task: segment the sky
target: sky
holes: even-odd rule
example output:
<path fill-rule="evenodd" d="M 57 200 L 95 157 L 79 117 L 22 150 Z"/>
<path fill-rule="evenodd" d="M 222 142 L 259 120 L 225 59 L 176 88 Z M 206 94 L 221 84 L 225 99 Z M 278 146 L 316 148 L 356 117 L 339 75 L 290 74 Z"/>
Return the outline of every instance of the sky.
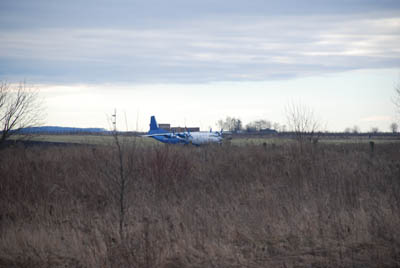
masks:
<path fill-rule="evenodd" d="M 46 109 L 45 125 L 81 127 L 109 127 L 109 116 L 117 109 L 118 127 L 122 130 L 147 130 L 150 116 L 155 115 L 159 123 L 170 123 L 175 126 L 198 126 L 205 130 L 216 127 L 216 122 L 228 116 L 240 118 L 244 124 L 261 119 L 286 124 L 285 107 L 293 103 L 311 108 L 325 130 L 342 131 L 347 127 L 359 126 L 362 131 L 369 131 L 373 126 L 387 132 L 392 121 L 400 121 L 393 104 L 394 89 L 400 82 L 400 0 L 319 0 L 301 1 L 289 0 L 273 1 L 205 0 L 199 1 L 183 0 L 113 1 L 101 0 L 75 1 L 35 0 L 1 0 L 0 5 L 0 80 L 12 83 L 24 81 L 39 89 Z"/>

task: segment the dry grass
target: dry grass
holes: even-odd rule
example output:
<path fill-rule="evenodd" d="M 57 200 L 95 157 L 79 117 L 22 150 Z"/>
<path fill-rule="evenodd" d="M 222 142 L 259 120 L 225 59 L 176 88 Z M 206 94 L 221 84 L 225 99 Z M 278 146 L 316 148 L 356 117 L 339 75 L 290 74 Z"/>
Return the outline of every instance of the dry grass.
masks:
<path fill-rule="evenodd" d="M 372 156 L 367 144 L 324 144 L 299 146 L 295 144 L 266 145 L 193 147 L 189 146 L 124 146 L 124 164 L 131 167 L 129 191 L 126 196 L 127 214 L 124 223 L 125 236 L 121 238 L 118 228 L 118 205 L 114 197 L 115 184 L 107 173 L 115 170 L 116 152 L 113 146 L 85 146 L 10 148 L 0 151 L 0 267 L 252 267 L 400 267 L 400 144 L 378 144 Z"/>

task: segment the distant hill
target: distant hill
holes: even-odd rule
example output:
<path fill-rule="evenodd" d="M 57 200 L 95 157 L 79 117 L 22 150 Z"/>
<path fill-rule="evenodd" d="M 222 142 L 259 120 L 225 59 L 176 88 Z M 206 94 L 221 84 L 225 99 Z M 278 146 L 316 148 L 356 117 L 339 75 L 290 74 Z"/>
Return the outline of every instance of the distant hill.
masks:
<path fill-rule="evenodd" d="M 18 133 L 25 134 L 34 134 L 47 133 L 53 134 L 74 133 L 108 133 L 107 129 L 101 128 L 81 128 L 69 127 L 49 126 L 44 126 L 40 127 L 34 127 L 24 128 L 18 131 Z"/>

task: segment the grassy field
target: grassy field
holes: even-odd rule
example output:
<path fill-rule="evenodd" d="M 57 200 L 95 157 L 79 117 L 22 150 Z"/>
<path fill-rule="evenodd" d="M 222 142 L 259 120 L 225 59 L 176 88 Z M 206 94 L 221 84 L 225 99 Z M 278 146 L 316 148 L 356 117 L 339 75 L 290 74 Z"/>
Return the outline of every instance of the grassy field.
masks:
<path fill-rule="evenodd" d="M 233 139 L 231 143 L 220 146 L 161 146 L 150 139 L 138 138 L 136 145 L 130 137 L 117 145 L 109 137 L 77 136 L 41 136 L 45 140 L 55 142 L 76 142 L 80 145 L 58 146 L 13 146 L 0 150 L 0 267 L 261 267 L 400 267 L 400 143 L 378 142 L 372 152 L 368 142 L 323 142 L 315 144 L 269 139 Z"/>
<path fill-rule="evenodd" d="M 34 141 L 42 142 L 61 143 L 83 144 L 94 145 L 110 145 L 114 143 L 114 138 L 110 135 L 85 135 L 74 134 L 70 135 L 33 135 L 28 137 L 29 140 Z M 155 145 L 159 143 L 153 139 L 145 137 L 140 137 L 130 136 L 122 137 L 121 135 L 121 139 L 123 139 L 127 142 L 134 143 L 139 143 L 145 145 Z M 20 139 L 25 137 L 17 136 L 13 137 L 14 140 Z"/>
<path fill-rule="evenodd" d="M 107 145 L 113 144 L 114 141 L 112 136 L 102 135 L 79 135 L 75 134 L 73 135 L 34 135 L 28 138 L 33 141 L 63 143 L 89 144 L 92 145 Z M 271 144 L 280 145 L 290 143 L 295 143 L 297 142 L 293 139 L 285 137 L 265 136 L 248 137 L 244 136 L 236 136 L 231 140 L 225 142 L 233 145 L 237 145 L 241 146 L 246 145 L 260 145 L 264 144 L 273 145 Z M 339 144 L 367 144 L 371 141 L 377 144 L 400 143 L 400 137 L 387 139 L 378 137 L 378 138 L 359 137 L 343 138 L 321 138 L 318 143 Z M 128 142 L 141 144 L 146 146 L 149 145 L 160 145 L 161 143 L 151 138 L 136 136 L 138 137 L 128 136 L 123 138 Z M 19 136 L 15 136 L 14 139 L 22 138 Z"/>

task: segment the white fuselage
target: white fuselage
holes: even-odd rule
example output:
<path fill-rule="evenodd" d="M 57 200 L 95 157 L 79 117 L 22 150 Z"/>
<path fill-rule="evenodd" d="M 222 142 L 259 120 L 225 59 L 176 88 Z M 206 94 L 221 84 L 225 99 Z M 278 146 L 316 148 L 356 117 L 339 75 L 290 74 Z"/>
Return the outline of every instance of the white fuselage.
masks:
<path fill-rule="evenodd" d="M 156 121 L 155 116 L 151 116 L 150 121 L 150 128 L 149 133 L 143 136 L 152 138 L 164 143 L 171 144 L 190 144 L 199 145 L 213 143 L 221 143 L 223 139 L 222 134 L 222 129 L 219 133 L 218 131 L 212 132 L 210 129 L 210 132 L 177 132 L 179 133 L 169 132 L 159 127 Z"/>
<path fill-rule="evenodd" d="M 193 144 L 195 145 L 199 145 L 213 143 L 221 143 L 222 141 L 222 136 L 217 132 L 192 132 L 188 138 L 188 141 Z"/>

